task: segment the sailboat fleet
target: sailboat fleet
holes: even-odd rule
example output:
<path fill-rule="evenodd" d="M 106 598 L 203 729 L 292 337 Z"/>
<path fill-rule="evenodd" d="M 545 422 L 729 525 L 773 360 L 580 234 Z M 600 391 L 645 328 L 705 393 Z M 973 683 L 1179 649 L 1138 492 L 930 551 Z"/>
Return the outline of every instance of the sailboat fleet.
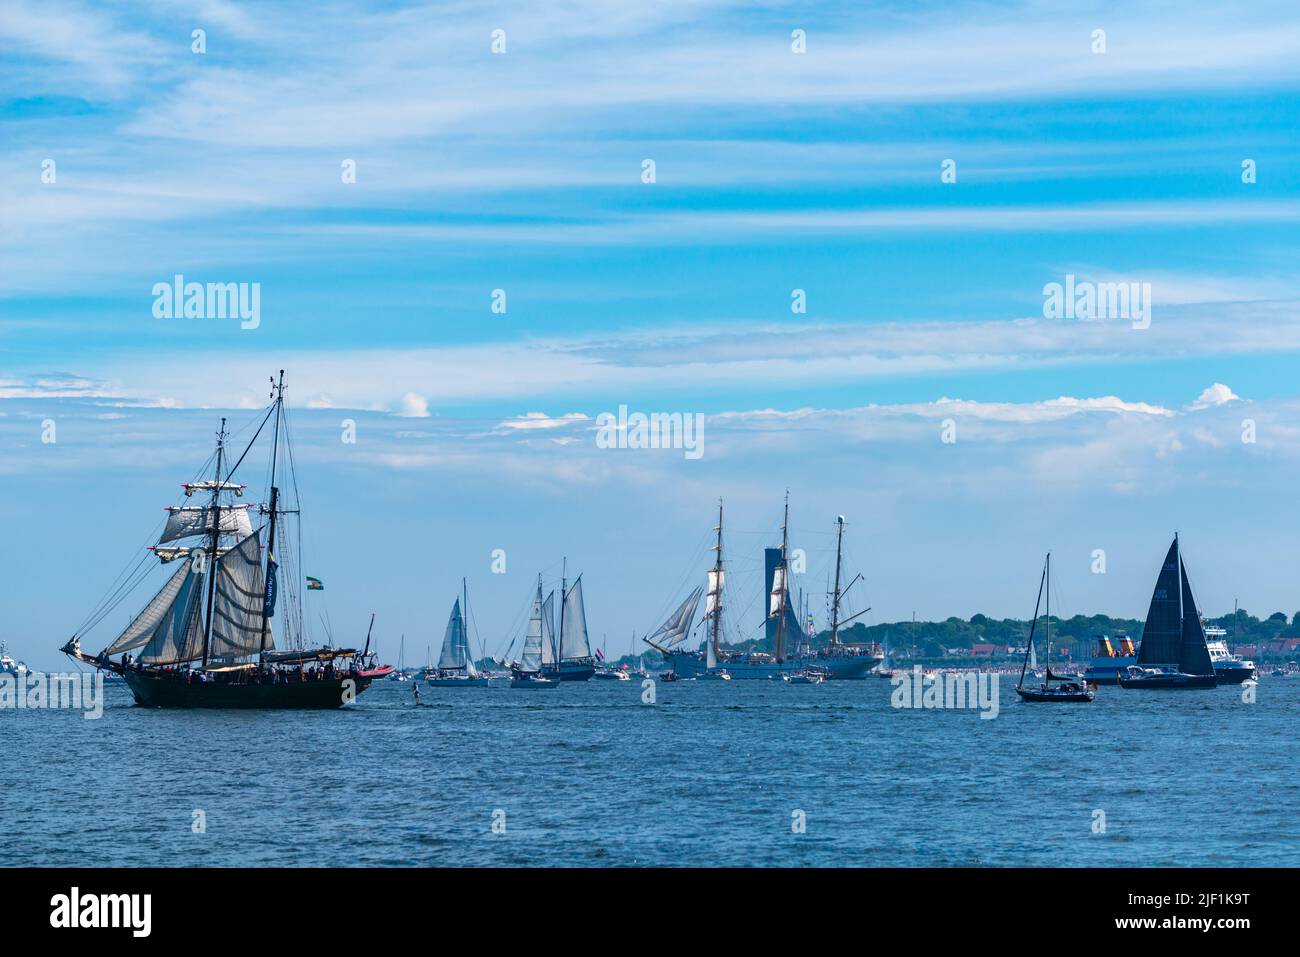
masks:
<path fill-rule="evenodd" d="M 408 679 L 406 670 L 376 665 L 367 633 L 365 650 L 308 643 L 296 587 L 301 568 L 282 574 L 298 551 L 287 537 L 298 526 L 297 489 L 283 487 L 285 461 L 292 465 L 283 370 L 271 389 L 271 402 L 246 447 L 233 457 L 223 419 L 210 465 L 212 474 L 183 484 L 184 502 L 168 507 L 163 529 L 148 558 L 119 582 L 61 649 L 74 659 L 124 679 L 140 705 L 191 708 L 332 708 L 348 703 L 378 678 Z M 719 501 L 711 566 L 661 625 L 640 640 L 664 658 L 663 680 L 725 681 L 763 679 L 808 684 L 892 674 L 876 646 L 843 641 L 842 628 L 871 609 L 845 615 L 842 603 L 863 575 L 843 583 L 845 518 L 837 517 L 834 577 L 828 592 L 829 642 L 814 651 L 792 599 L 793 568 L 787 493 L 779 546 L 764 548 L 763 650 L 735 651 L 724 640 L 724 511 Z M 1135 664 L 1116 669 L 1115 680 L 1125 690 L 1203 688 L 1220 683 L 1175 534 L 1157 579 Z M 558 590 L 547 591 L 539 574 L 519 656 L 507 663 L 510 688 L 544 690 L 597 677 L 627 681 L 630 669 L 598 668 L 589 640 L 581 574 L 569 584 L 566 564 Z M 1095 686 L 1086 676 L 1058 675 L 1051 668 L 1051 554 L 1045 560 L 1017 694 L 1026 702 L 1083 702 L 1093 700 Z M 417 678 L 436 688 L 483 688 L 496 675 L 480 670 L 471 647 L 468 584 L 452 604 L 436 666 L 430 660 Z M 149 561 L 176 565 L 143 609 L 96 655 L 82 651 L 82 637 L 146 580 Z M 237 481 L 241 467 L 262 436 L 269 436 L 270 476 L 265 504 L 243 501 L 248 486 Z M 1039 680 L 1035 638 L 1045 597 L 1045 676 Z M 23 668 L 4 655 L 5 672 Z M 636 676 L 649 675 L 637 656 Z M 699 648 L 689 647 L 692 634 L 700 634 Z M 404 635 L 398 661 L 404 666 Z"/>

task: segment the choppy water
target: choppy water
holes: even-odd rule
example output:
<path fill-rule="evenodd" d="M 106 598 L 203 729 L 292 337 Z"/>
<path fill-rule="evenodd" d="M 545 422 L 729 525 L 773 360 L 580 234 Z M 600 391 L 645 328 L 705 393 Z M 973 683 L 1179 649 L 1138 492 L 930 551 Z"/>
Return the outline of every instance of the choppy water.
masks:
<path fill-rule="evenodd" d="M 108 685 L 109 705 L 98 722 L 67 712 L 0 711 L 0 861 L 7 865 L 1227 865 L 1300 865 L 1299 681 L 1264 677 L 1255 704 L 1242 704 L 1240 688 L 1161 693 L 1102 688 L 1093 705 L 1021 705 L 1004 679 L 999 718 L 981 721 L 977 712 L 896 710 L 884 679 L 794 687 L 772 682 L 658 684 L 656 705 L 643 705 L 637 682 L 566 685 L 553 692 L 422 688 L 422 705 L 413 707 L 411 685 L 385 681 L 338 712 L 183 712 L 140 709 L 122 685 Z M 806 812 L 807 833 L 792 834 L 794 811 Z M 1106 813 L 1106 834 L 1091 833 L 1096 809 Z M 492 834 L 493 812 L 505 811 L 505 834 Z M 192 832 L 195 809 L 206 815 L 206 834 Z"/>

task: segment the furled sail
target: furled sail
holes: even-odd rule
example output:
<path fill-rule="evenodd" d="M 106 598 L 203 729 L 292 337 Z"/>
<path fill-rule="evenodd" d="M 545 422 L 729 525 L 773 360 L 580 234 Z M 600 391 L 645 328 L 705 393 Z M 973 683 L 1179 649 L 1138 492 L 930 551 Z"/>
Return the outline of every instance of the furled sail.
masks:
<path fill-rule="evenodd" d="M 195 492 L 206 493 L 217 491 L 233 492 L 236 496 L 242 496 L 246 486 L 226 481 L 203 480 L 184 484 L 183 487 L 187 496 L 192 496 Z"/>
<path fill-rule="evenodd" d="M 177 570 L 142 611 L 104 651 L 103 655 L 110 656 L 134 650 L 147 644 L 160 624 L 170 613 L 187 581 L 191 568 L 187 565 Z"/>
<path fill-rule="evenodd" d="M 581 578 L 579 578 L 564 597 L 562 610 L 563 622 L 561 656 L 565 659 L 584 658 L 591 657 L 592 653 L 589 644 L 583 599 Z"/>
<path fill-rule="evenodd" d="M 720 569 L 709 569 L 707 573 L 708 587 L 707 592 L 705 614 L 712 615 L 718 607 L 725 577 L 724 571 Z"/>
<path fill-rule="evenodd" d="M 1137 664 L 1145 666 L 1161 665 L 1177 667 L 1181 659 L 1182 627 L 1180 611 L 1179 551 L 1176 537 L 1168 551 L 1157 580 L 1144 626 Z"/>
<path fill-rule="evenodd" d="M 461 610 L 459 598 L 454 604 L 447 626 L 438 665 L 439 670 L 447 671 L 454 670 L 458 671 L 466 669 L 468 658 L 468 645 L 465 632 L 465 625 Z"/>
<path fill-rule="evenodd" d="M 260 556 L 260 532 L 254 532 L 228 553 L 216 560 L 216 576 L 209 642 L 209 657 L 219 658 L 249 655 L 273 648 L 273 642 L 268 631 L 264 648 L 262 631 L 264 595 L 264 584 Z"/>
<path fill-rule="evenodd" d="M 551 592 L 541 607 L 541 631 L 540 644 L 541 664 L 546 665 L 554 665 L 557 659 L 556 638 L 553 628 L 554 614 L 553 608 L 554 602 L 554 592 Z"/>
<path fill-rule="evenodd" d="M 703 590 L 703 585 L 695 589 L 647 641 L 662 648 L 671 648 L 683 641 L 689 632 L 693 622 L 696 609 Z"/>
<path fill-rule="evenodd" d="M 214 519 L 212 506 L 168 507 L 168 519 L 159 543 L 164 543 L 195 535 L 212 535 Z M 220 534 L 243 538 L 253 533 L 247 505 L 229 505 L 220 508 Z"/>
<path fill-rule="evenodd" d="M 156 556 L 160 560 L 160 564 L 165 564 L 177 559 L 188 557 L 193 551 L 204 552 L 208 549 L 202 548 L 192 549 L 186 546 L 160 546 L 150 547 Z M 230 549 L 224 546 L 218 550 L 218 555 L 223 554 Z"/>
<path fill-rule="evenodd" d="M 205 573 L 196 569 L 195 563 L 186 562 L 177 574 L 185 573 L 183 584 L 168 612 L 151 632 L 148 643 L 141 649 L 138 658 L 142 664 L 167 665 L 200 659 L 203 655 L 202 596 L 206 579 Z"/>
<path fill-rule="evenodd" d="M 1182 619 L 1180 670 L 1184 673 L 1194 675 L 1213 675 L 1214 671 L 1207 645 L 1201 618 L 1190 588 L 1185 568 L 1179 556 L 1179 562 L 1182 580 Z"/>

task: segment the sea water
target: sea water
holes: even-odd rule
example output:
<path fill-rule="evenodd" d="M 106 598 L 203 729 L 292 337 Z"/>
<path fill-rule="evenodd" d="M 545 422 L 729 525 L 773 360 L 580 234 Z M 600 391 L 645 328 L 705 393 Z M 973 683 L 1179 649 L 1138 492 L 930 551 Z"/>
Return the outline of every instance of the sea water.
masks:
<path fill-rule="evenodd" d="M 90 722 L 69 711 L 0 711 L 0 863 L 7 865 L 413 865 L 1176 865 L 1300 865 L 1300 742 L 1300 680 L 1265 677 L 1249 704 L 1238 687 L 1164 693 L 1103 687 L 1092 704 L 1022 704 L 1004 676 L 996 720 L 981 719 L 979 710 L 892 708 L 890 682 L 880 679 L 805 685 L 758 681 L 656 683 L 652 705 L 639 681 L 566 684 L 553 691 L 422 687 L 417 707 L 411 683 L 380 682 L 345 709 L 327 712 L 183 711 L 140 709 L 121 683 L 107 685 L 104 717 Z"/>

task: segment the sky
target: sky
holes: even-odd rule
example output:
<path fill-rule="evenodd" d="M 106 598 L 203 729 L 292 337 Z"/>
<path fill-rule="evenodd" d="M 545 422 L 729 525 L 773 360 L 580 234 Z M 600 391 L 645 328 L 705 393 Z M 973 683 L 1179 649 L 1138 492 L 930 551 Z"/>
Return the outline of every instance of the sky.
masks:
<path fill-rule="evenodd" d="M 1143 616 L 1167 542 L 1177 530 L 1198 600 L 1208 614 L 1300 609 L 1295 479 L 1300 433 L 1300 165 L 1300 7 L 1264 1 L 1237 10 L 1219 3 L 662 3 L 74 3 L 10 0 L 0 7 L 0 517 L 0 638 L 31 665 L 59 667 L 57 650 L 131 561 L 209 452 L 220 417 L 245 430 L 267 399 L 267 377 L 285 368 L 303 503 L 304 571 L 326 581 L 307 617 L 340 641 L 362 640 L 371 611 L 384 658 L 436 648 L 464 576 L 481 644 L 499 654 L 517 633 L 537 575 L 582 574 L 593 642 L 622 655 L 702 580 L 721 497 L 735 638 L 761 627 L 761 547 L 779 541 L 783 495 L 789 490 L 791 545 L 806 550 L 805 590 L 821 624 L 837 514 L 847 518 L 846 552 L 866 622 L 973 615 L 1029 617 L 1044 552 L 1054 553 L 1054 612 Z M 598 416 L 619 410 L 704 416 L 701 451 L 601 447 Z M 191 281 L 258 284 L 257 326 L 227 318 L 158 318 L 154 285 Z M 1049 316 L 1044 288 L 1067 280 L 1149 287 L 1149 321 Z M 97 649 L 150 597 L 143 591 L 85 640 Z"/>

